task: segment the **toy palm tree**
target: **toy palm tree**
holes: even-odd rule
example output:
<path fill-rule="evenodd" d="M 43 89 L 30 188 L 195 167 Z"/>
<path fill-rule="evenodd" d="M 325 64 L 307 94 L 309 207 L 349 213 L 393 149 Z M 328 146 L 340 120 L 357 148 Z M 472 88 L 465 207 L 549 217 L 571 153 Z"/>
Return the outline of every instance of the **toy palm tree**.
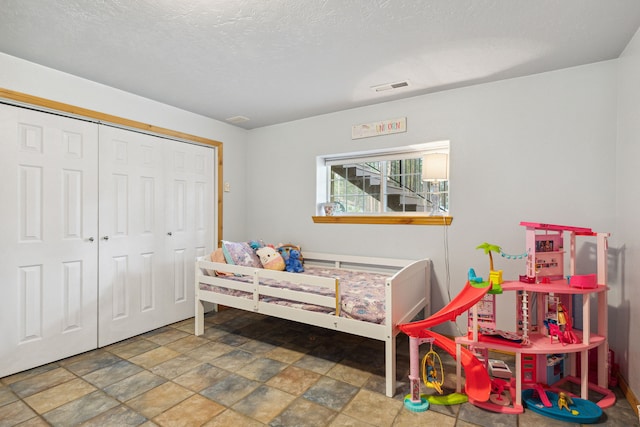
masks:
<path fill-rule="evenodd" d="M 475 249 L 483 249 L 485 254 L 489 254 L 490 264 L 490 271 L 494 271 L 494 265 L 493 261 L 492 252 L 500 253 L 501 251 L 501 247 L 496 245 L 491 244 L 484 242 L 484 243 L 480 245 Z"/>
<path fill-rule="evenodd" d="M 494 271 L 494 265 L 493 261 L 492 252 L 501 253 L 501 247 L 496 245 L 490 244 L 485 242 L 479 246 L 475 249 L 483 249 L 485 254 L 489 254 L 490 266 L 490 280 L 492 284 L 492 293 L 501 293 L 502 274 L 502 270 Z"/>

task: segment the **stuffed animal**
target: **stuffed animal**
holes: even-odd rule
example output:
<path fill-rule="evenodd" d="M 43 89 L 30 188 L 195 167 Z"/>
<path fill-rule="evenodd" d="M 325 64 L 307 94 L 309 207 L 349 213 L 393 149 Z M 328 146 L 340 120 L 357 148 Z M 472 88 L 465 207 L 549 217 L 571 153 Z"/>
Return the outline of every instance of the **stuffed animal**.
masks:
<path fill-rule="evenodd" d="M 273 248 L 274 247 L 266 246 L 260 248 L 256 250 L 256 253 L 259 257 L 262 264 L 265 269 L 276 270 L 280 271 L 285 270 L 285 262 L 280 253 Z"/>
<path fill-rule="evenodd" d="M 291 272 L 299 273 L 304 271 L 300 257 L 300 252 L 294 248 L 289 251 L 289 256 L 286 261 L 286 271 Z"/>
<path fill-rule="evenodd" d="M 255 251 L 265 246 L 263 242 L 258 240 L 249 240 L 251 241 L 247 242 L 251 248 Z"/>
<path fill-rule="evenodd" d="M 299 246 L 292 244 L 284 244 L 280 243 L 276 248 L 277 250 L 281 255 L 285 262 L 286 263 L 289 257 L 289 255 L 290 251 L 294 249 L 298 251 L 299 253 L 299 258 L 302 264 L 304 261 L 304 259 L 302 255 L 300 246 Z"/>

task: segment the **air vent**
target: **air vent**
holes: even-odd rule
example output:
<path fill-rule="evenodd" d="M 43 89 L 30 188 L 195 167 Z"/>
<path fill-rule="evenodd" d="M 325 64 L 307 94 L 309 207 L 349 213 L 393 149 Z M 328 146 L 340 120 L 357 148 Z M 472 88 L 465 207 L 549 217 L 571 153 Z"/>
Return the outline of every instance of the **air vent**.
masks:
<path fill-rule="evenodd" d="M 393 90 L 402 88 L 410 86 L 409 81 L 405 80 L 406 81 L 402 81 L 391 83 L 374 86 L 371 87 L 371 89 L 377 92 L 380 92 L 389 90 Z"/>
<path fill-rule="evenodd" d="M 236 116 L 228 118 L 227 117 L 226 121 L 233 124 L 239 124 L 250 120 L 250 119 L 244 116 Z"/>

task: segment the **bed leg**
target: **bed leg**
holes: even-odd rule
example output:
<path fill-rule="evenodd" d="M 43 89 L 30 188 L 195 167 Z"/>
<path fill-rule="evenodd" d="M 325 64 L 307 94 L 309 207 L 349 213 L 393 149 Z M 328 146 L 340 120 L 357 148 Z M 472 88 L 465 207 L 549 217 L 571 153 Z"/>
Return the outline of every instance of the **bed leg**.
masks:
<path fill-rule="evenodd" d="M 393 397 L 396 392 L 396 337 L 397 336 L 393 335 L 387 339 L 385 343 L 385 366 L 386 388 L 385 394 L 389 397 Z"/>
<path fill-rule="evenodd" d="M 198 336 L 204 334 L 204 305 L 202 301 L 196 298 L 195 303 L 195 315 L 194 319 L 195 323 L 195 335 Z"/>

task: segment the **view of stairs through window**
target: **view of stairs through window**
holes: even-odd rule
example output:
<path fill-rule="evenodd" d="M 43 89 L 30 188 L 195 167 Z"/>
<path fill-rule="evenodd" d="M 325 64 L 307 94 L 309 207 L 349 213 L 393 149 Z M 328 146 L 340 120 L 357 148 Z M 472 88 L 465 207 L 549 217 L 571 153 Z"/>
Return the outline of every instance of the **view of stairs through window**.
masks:
<path fill-rule="evenodd" d="M 422 158 L 411 158 L 355 163 L 334 164 L 330 168 L 330 201 L 336 204 L 336 213 L 358 213 L 362 214 L 377 213 L 428 212 L 432 210 L 430 194 L 435 191 L 440 192 L 440 211 L 444 212 L 448 211 L 448 180 L 435 183 L 422 181 Z"/>

